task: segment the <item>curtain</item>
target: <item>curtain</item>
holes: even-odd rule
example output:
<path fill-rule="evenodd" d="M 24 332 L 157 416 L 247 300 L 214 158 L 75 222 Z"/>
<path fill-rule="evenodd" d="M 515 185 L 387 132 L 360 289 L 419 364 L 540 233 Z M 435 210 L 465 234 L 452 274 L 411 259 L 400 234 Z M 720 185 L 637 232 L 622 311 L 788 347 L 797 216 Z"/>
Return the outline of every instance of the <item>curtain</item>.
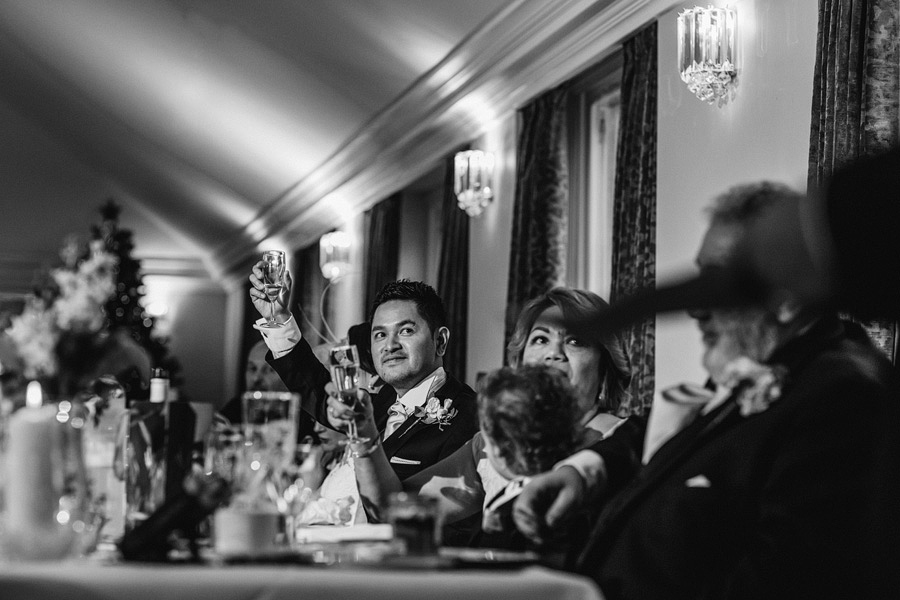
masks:
<path fill-rule="evenodd" d="M 364 260 L 365 286 L 365 318 L 368 319 L 368 314 L 380 289 L 386 284 L 397 279 L 399 261 L 400 209 L 402 194 L 398 192 L 377 204 L 364 214 L 365 241 Z"/>
<path fill-rule="evenodd" d="M 657 106 L 657 26 L 655 22 L 624 42 L 624 59 L 621 88 L 621 112 L 615 176 L 611 302 L 655 285 Z M 631 361 L 633 375 L 628 398 L 619 410 L 622 416 L 649 411 L 654 391 L 655 337 L 655 319 L 651 317 L 620 332 Z"/>
<path fill-rule="evenodd" d="M 319 245 L 318 240 L 311 245 L 295 252 L 291 272 L 294 287 L 292 300 L 294 304 L 293 312 L 304 337 L 312 347 L 328 342 L 332 342 L 344 336 L 347 332 L 336 332 L 334 337 L 330 332 L 328 323 L 332 321 L 330 295 L 327 291 L 328 281 L 322 274 L 319 264 Z"/>
<path fill-rule="evenodd" d="M 517 143 L 516 181 L 505 328 L 505 341 L 509 340 L 522 307 L 529 300 L 564 282 L 566 266 L 568 196 L 568 172 L 566 143 L 566 107 L 568 95 L 562 86 L 541 95 L 519 111 L 519 133 Z"/>
<path fill-rule="evenodd" d="M 811 125 L 808 178 L 810 190 L 824 185 L 834 170 L 858 158 L 883 151 L 900 143 L 900 18 L 900 0 L 820 0 Z M 897 323 L 889 320 L 863 320 L 843 315 L 861 324 L 892 361 L 896 361 Z M 897 277 L 898 273 L 885 273 L 885 277 Z"/>
<path fill-rule="evenodd" d="M 454 152 L 445 159 L 445 170 L 442 206 L 442 237 L 437 290 L 445 305 L 450 333 L 450 341 L 444 359 L 444 368 L 460 380 L 465 382 L 466 370 L 466 360 L 469 264 L 469 217 L 463 210 L 459 209 L 454 191 Z"/>

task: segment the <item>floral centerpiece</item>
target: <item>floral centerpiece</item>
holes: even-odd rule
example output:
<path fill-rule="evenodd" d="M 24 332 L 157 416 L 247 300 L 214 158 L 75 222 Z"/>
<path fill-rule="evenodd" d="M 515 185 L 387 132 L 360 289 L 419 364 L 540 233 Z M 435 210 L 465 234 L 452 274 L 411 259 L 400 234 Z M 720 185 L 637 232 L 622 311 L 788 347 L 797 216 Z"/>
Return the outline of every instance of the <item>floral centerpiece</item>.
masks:
<path fill-rule="evenodd" d="M 3 315 L 2 322 L 8 325 L 0 334 L 4 364 L 0 365 L 5 391 L 24 394 L 24 382 L 31 379 L 42 380 L 51 393 L 71 395 L 81 391 L 97 377 L 106 374 L 112 375 L 122 384 L 129 400 L 147 398 L 149 391 L 149 374 L 151 366 L 162 367 L 169 372 L 173 387 L 180 384 L 180 363 L 168 353 L 168 338 L 153 336 L 155 320 L 141 305 L 145 290 L 142 279 L 140 261 L 132 256 L 134 245 L 131 231 L 118 226 L 120 208 L 112 199 L 100 206 L 101 222 L 91 226 L 90 241 L 85 242 L 73 235 L 64 240 L 56 266 L 41 272 L 35 290 L 24 299 L 24 305 L 15 316 Z"/>
<path fill-rule="evenodd" d="M 115 291 L 117 258 L 106 250 L 103 240 L 92 240 L 84 252 L 76 238 L 69 237 L 59 253 L 63 264 L 50 270 L 46 282 L 34 293 L 26 297 L 24 309 L 21 314 L 12 317 L 7 333 L 15 344 L 22 362 L 22 374 L 25 378 L 55 382 L 59 392 L 69 392 L 67 388 L 76 382 L 79 372 L 91 358 L 99 337 L 105 331 L 106 319 L 104 305 Z"/>

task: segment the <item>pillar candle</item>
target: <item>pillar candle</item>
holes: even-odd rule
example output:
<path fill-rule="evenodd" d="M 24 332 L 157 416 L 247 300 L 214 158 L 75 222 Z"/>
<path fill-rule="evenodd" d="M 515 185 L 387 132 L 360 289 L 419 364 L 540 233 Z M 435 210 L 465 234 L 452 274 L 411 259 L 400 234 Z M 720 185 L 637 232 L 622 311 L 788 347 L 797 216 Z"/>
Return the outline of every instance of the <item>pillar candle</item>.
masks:
<path fill-rule="evenodd" d="M 7 518 L 10 529 L 24 531 L 55 526 L 63 477 L 62 453 L 64 428 L 57 420 L 57 409 L 53 406 L 37 406 L 27 405 L 11 415 L 8 432 L 6 483 L 5 487 Z"/>

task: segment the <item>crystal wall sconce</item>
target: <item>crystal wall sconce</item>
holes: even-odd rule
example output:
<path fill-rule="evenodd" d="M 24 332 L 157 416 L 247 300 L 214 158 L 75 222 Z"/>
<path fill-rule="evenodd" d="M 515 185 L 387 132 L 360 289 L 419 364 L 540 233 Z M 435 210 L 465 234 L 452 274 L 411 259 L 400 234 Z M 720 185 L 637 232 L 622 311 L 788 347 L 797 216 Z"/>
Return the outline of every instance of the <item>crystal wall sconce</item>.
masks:
<path fill-rule="evenodd" d="M 736 75 L 735 59 L 736 14 L 733 9 L 709 6 L 706 8 L 696 7 L 682 11 L 677 17 L 678 61 L 681 78 L 698 98 L 710 104 L 716 103 L 720 106 L 727 102 L 729 93 L 733 88 Z"/>

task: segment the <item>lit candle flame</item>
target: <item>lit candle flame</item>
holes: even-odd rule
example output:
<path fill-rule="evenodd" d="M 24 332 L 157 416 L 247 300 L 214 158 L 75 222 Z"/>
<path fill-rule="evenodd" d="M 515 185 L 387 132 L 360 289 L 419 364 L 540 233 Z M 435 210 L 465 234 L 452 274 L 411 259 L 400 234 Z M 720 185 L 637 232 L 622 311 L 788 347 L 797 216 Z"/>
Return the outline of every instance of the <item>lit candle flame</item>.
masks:
<path fill-rule="evenodd" d="M 37 408 L 42 407 L 43 400 L 41 384 L 37 381 L 30 381 L 26 390 L 26 407 Z"/>

